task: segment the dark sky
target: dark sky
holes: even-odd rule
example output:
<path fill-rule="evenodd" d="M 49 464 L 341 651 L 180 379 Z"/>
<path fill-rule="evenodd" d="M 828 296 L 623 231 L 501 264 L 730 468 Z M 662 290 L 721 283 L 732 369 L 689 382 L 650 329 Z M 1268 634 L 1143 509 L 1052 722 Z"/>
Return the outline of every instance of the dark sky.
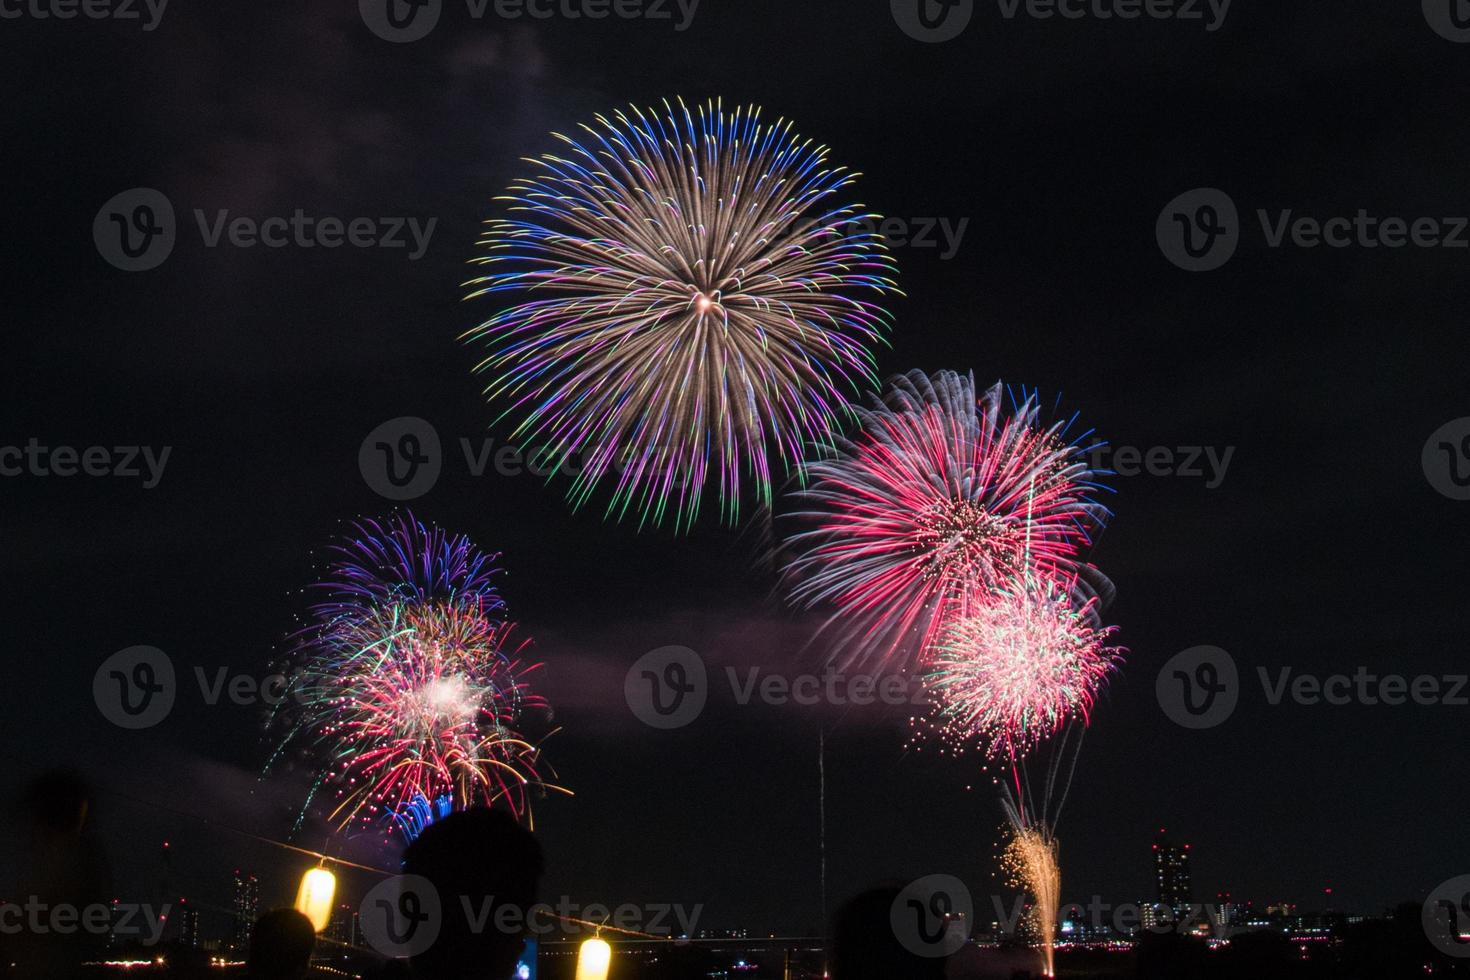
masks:
<path fill-rule="evenodd" d="M 693 727 L 665 735 L 638 726 L 622 703 L 622 674 L 646 650 L 682 643 L 711 661 L 799 671 L 810 622 L 780 606 L 756 527 L 720 528 L 713 507 L 691 535 L 610 525 L 533 478 L 470 477 L 454 444 L 494 435 L 460 335 L 494 307 L 459 302 L 478 226 L 525 157 L 595 113 L 678 95 L 762 104 L 863 173 L 858 196 L 884 215 L 970 221 L 958 251 L 898 247 L 904 297 L 882 373 L 952 368 L 1041 388 L 1119 445 L 1236 447 L 1222 485 L 1182 477 L 1117 479 L 1113 520 L 1092 557 L 1114 579 L 1127 666 L 1098 707 L 1062 827 L 1065 899 L 1149 897 L 1149 838 L 1163 824 L 1193 843 L 1197 893 L 1314 904 L 1330 885 L 1340 906 L 1372 912 L 1470 869 L 1464 834 L 1467 707 L 1268 706 L 1254 670 L 1462 674 L 1470 505 L 1438 494 L 1421 471 L 1420 449 L 1439 426 L 1470 414 L 1465 382 L 1469 249 L 1268 248 L 1254 211 L 1445 218 L 1470 214 L 1465 171 L 1470 47 L 1437 37 L 1415 3 L 1236 3 L 1216 32 L 1197 22 L 1008 19 L 984 2 L 961 37 L 931 46 L 906 37 L 883 2 L 704 0 L 686 32 L 665 21 L 476 21 L 451 2 L 431 36 L 399 46 L 373 36 L 350 0 L 220 5 L 173 0 L 155 31 L 111 21 L 0 20 L 0 78 L 9 97 L 0 145 L 6 378 L 0 444 L 172 446 L 163 480 L 0 478 L 6 786 L 56 763 L 78 764 L 109 791 L 99 816 L 125 895 L 156 880 L 155 842 L 174 838 L 174 884 L 220 902 L 235 864 L 259 866 L 270 896 L 282 896 L 300 869 L 295 858 L 119 796 L 119 791 L 282 840 L 297 786 L 254 782 L 265 752 L 256 711 L 184 699 L 169 721 L 144 734 L 119 732 L 93 706 L 92 673 L 111 652 L 139 643 L 161 647 L 181 666 L 262 674 L 293 624 L 315 558 L 343 520 L 390 510 L 358 474 L 358 445 L 386 419 L 428 418 L 452 449 L 444 478 L 413 509 L 504 554 L 506 596 L 545 660 L 564 729 L 545 749 L 576 798 L 550 798 L 537 812 L 551 864 L 548 890 L 587 902 L 703 902 L 705 924 L 800 930 L 817 922 L 817 731 L 828 724 L 829 889 L 835 899 L 877 879 L 954 872 L 987 895 L 1000 808 L 964 765 L 903 757 L 904 725 L 860 715 L 715 703 Z M 247 215 L 413 216 L 438 225 L 421 261 L 399 250 L 205 249 L 192 223 L 193 208 Z M 1169 722 L 1154 696 L 1155 674 L 1172 654 L 1202 643 L 1228 649 L 1249 679 L 1238 712 L 1220 728 L 1192 733 Z M 141 185 L 164 191 L 181 215 L 180 244 L 160 269 L 130 275 L 103 262 L 92 243 L 92 218 L 112 195 Z M 1226 190 L 1245 219 L 1239 252 L 1216 272 L 1185 273 L 1162 256 L 1153 228 L 1165 202 L 1197 186 Z"/>

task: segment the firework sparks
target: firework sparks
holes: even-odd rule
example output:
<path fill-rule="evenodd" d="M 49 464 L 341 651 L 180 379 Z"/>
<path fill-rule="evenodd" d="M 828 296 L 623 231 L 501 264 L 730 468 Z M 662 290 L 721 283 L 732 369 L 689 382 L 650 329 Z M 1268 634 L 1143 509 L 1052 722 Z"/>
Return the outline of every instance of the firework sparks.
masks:
<path fill-rule="evenodd" d="M 305 711 L 304 734 L 320 742 L 329 760 L 322 783 L 336 792 L 331 820 L 341 826 L 399 813 L 418 799 L 450 798 L 455 809 L 503 801 L 517 814 L 526 809 L 528 788 L 540 785 L 537 747 L 518 734 L 517 727 L 526 712 L 545 708 L 545 701 L 530 691 L 527 678 L 540 665 L 526 665 L 511 638 L 512 625 L 493 623 L 472 610 L 453 606 L 394 606 L 352 628 L 355 643 L 339 632 L 337 655 L 309 663 L 294 679 Z"/>
<path fill-rule="evenodd" d="M 890 316 L 872 300 L 896 291 L 892 263 L 873 216 L 840 201 L 856 175 L 828 163 L 828 149 L 797 137 L 786 120 L 764 123 L 757 108 L 726 109 L 717 101 L 692 109 L 681 101 L 660 111 L 631 108 L 563 140 L 567 156 L 546 155 L 533 162 L 540 172 L 515 183 L 507 196 L 514 217 L 489 222 L 471 297 L 524 289 L 534 297 L 504 310 L 465 336 L 491 347 L 477 370 L 492 375 L 485 392 L 519 419 L 515 438 L 545 443 L 554 464 L 575 475 L 569 497 L 580 507 L 602 482 L 616 478 L 608 515 L 637 512 L 643 522 L 661 523 L 670 513 L 685 527 L 696 517 L 706 485 L 717 483 L 727 521 L 737 519 L 742 475 L 754 476 L 761 503 L 770 505 L 772 480 L 801 467 L 807 443 L 829 445 L 852 396 L 875 387 L 873 350 L 887 338 Z"/>
<path fill-rule="evenodd" d="M 1043 976 L 1055 977 L 1054 948 L 1061 897 L 1058 841 L 1045 828 L 1012 826 L 1011 837 L 1001 859 L 1001 865 L 1011 885 L 1030 893 L 1034 901 L 1031 913 L 1031 923 L 1040 943 L 1043 961 Z"/>
<path fill-rule="evenodd" d="M 977 399 L 973 378 L 944 371 L 932 377 L 916 372 L 895 380 L 882 405 L 860 412 L 862 431 L 833 457 L 811 466 L 812 485 L 797 495 L 800 530 L 789 537 L 788 594 L 797 605 L 836 607 L 827 624 L 844 663 L 906 668 L 928 656 L 947 625 L 991 603 L 990 592 L 1027 575 L 1077 584 L 1085 569 L 1079 556 L 1108 514 L 1092 497 L 1101 487 L 1087 460 L 1091 433 L 1070 438 L 1071 419 L 1044 426 L 1036 397 L 1012 398 L 1012 411 L 1003 410 L 1004 393 L 998 384 Z"/>
<path fill-rule="evenodd" d="M 1088 599 L 1078 608 L 1073 595 L 1046 579 L 993 590 L 988 603 L 974 605 L 969 614 L 948 626 L 937 644 L 924 679 L 936 709 L 929 722 L 938 736 L 957 750 L 974 743 L 982 746 L 988 756 L 1017 760 L 1072 720 L 1086 724 L 1098 691 L 1121 660 L 1122 649 L 1105 645 L 1116 628 L 1096 626 L 1095 599 Z"/>
<path fill-rule="evenodd" d="M 337 827 L 371 827 L 386 818 L 407 834 L 437 809 L 503 803 L 518 815 L 528 812 L 531 790 L 552 788 L 539 777 L 540 749 L 520 732 L 526 720 L 547 710 L 546 701 L 531 691 L 528 678 L 541 666 L 522 659 L 528 641 L 517 641 L 492 582 L 493 560 L 467 540 L 415 522 L 411 516 L 383 523 L 365 522 L 354 526 L 359 536 L 333 549 L 325 600 L 313 606 L 313 624 L 299 635 L 282 714 L 287 730 L 273 763 L 291 746 L 304 747 L 320 767 L 316 786 L 302 811 L 303 817 L 319 792 L 331 793 L 330 821 Z"/>

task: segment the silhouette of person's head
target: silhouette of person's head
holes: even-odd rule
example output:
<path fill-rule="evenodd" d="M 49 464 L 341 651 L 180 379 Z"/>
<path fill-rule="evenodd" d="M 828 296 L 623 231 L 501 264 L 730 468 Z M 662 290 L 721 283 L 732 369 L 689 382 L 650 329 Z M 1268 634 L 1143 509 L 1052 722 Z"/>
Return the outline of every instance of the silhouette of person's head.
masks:
<path fill-rule="evenodd" d="M 404 853 L 404 874 L 420 876 L 432 883 L 438 894 L 443 921 L 436 942 L 412 960 L 416 974 L 435 980 L 461 980 L 467 978 L 498 980 L 511 976 L 524 943 L 524 924 L 536 900 L 544 861 L 541 847 L 534 837 L 508 814 L 498 810 L 474 809 L 452 814 L 426 828 Z M 501 914 L 502 909 L 513 910 L 513 914 Z"/>
<path fill-rule="evenodd" d="M 282 908 L 267 912 L 255 923 L 251 935 L 247 969 L 247 976 L 267 980 L 298 980 L 306 976 L 315 943 L 315 933 L 311 921 L 300 912 L 293 909 Z"/>
<path fill-rule="evenodd" d="M 945 959 L 922 956 L 905 948 L 895 933 L 891 918 L 892 907 L 903 891 L 897 886 L 884 886 L 867 890 L 848 901 L 838 913 L 833 933 L 830 966 L 832 980 L 891 980 L 898 977 L 907 980 L 937 980 L 945 976 Z"/>
<path fill-rule="evenodd" d="M 107 902 L 109 877 L 105 855 L 88 827 L 92 794 L 84 778 L 72 769 L 53 769 L 29 779 L 22 792 L 9 794 L 20 824 L 16 866 L 21 880 L 7 882 L 5 887 L 49 907 L 83 909 Z M 9 963 L 11 976 L 66 980 L 81 975 L 82 963 L 100 954 L 103 940 L 94 932 L 75 928 L 68 930 L 23 928 L 19 934 L 3 937 L 8 948 L 0 954 L 0 963 Z"/>
<path fill-rule="evenodd" d="M 89 811 L 90 791 L 79 773 L 69 770 L 52 770 L 37 777 L 28 785 L 24 803 L 34 831 L 51 838 L 67 838 L 80 836 L 85 825 Z"/>

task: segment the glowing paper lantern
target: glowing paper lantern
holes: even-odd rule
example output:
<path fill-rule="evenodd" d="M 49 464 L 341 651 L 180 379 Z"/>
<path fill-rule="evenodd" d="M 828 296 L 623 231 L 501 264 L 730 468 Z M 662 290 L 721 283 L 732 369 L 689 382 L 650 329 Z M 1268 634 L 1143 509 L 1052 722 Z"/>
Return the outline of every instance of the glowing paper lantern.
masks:
<path fill-rule="evenodd" d="M 319 933 L 326 929 L 331 917 L 336 884 L 334 875 L 323 868 L 315 868 L 308 871 L 302 878 L 294 908 L 310 920 L 315 931 Z"/>
<path fill-rule="evenodd" d="M 607 980 L 612 952 L 610 945 L 600 938 L 590 938 L 581 945 L 576 975 L 576 980 Z"/>

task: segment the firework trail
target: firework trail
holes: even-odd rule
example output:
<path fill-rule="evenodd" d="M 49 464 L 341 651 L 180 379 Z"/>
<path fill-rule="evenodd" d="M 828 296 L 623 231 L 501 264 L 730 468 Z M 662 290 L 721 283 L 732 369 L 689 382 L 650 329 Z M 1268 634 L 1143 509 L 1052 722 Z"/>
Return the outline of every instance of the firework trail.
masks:
<path fill-rule="evenodd" d="M 366 522 L 353 526 L 359 537 L 333 548 L 324 600 L 313 606 L 313 624 L 301 632 L 290 665 L 289 684 L 276 720 L 287 730 L 266 772 L 292 749 L 300 749 L 313 760 L 319 775 L 298 819 L 297 827 L 320 793 L 328 795 L 329 821 L 338 829 L 370 829 L 387 821 L 409 836 L 444 805 L 452 809 L 501 803 L 517 815 L 528 815 L 532 791 L 554 789 L 539 776 L 540 750 L 520 730 L 529 719 L 549 713 L 545 700 L 531 690 L 529 679 L 541 666 L 522 659 L 529 641 L 517 641 L 492 583 L 493 560 L 464 539 L 418 523 L 410 515 L 384 523 Z"/>
<path fill-rule="evenodd" d="M 1045 827 L 1013 827 L 1010 840 L 1002 856 L 1002 868 L 1012 886 L 1030 893 L 1034 899 L 1032 925 L 1041 942 L 1044 977 L 1055 977 L 1054 948 L 1061 897 L 1058 842 Z"/>
<path fill-rule="evenodd" d="M 581 507 L 605 481 L 614 483 L 607 515 L 638 514 L 641 523 L 693 523 L 708 485 L 718 486 L 725 520 L 736 521 L 743 477 L 753 477 L 761 506 L 770 507 L 772 482 L 801 467 L 807 445 L 832 445 L 834 431 L 850 416 L 849 399 L 876 387 L 873 350 L 887 339 L 891 317 L 876 301 L 896 291 L 894 266 L 872 215 L 843 200 L 856 175 L 828 163 L 828 148 L 798 137 L 785 119 L 766 124 L 754 106 L 728 110 L 718 101 L 691 108 L 681 101 L 660 110 L 630 107 L 562 139 L 565 151 L 531 160 L 536 174 L 515 182 L 506 196 L 512 216 L 488 222 L 470 298 L 506 292 L 525 296 L 464 336 L 490 348 L 477 370 L 490 376 L 484 393 L 517 419 L 515 439 L 548 448 L 553 465 L 573 476 L 569 498 Z"/>
<path fill-rule="evenodd" d="M 1028 577 L 1064 582 L 1068 589 L 1086 590 L 1097 576 L 1079 557 L 1109 514 L 1093 497 L 1103 489 L 1086 457 L 1098 444 L 1089 432 L 1070 436 L 1075 418 L 1044 425 L 1035 394 L 1006 395 L 999 383 L 977 398 L 973 377 L 946 371 L 931 376 L 916 371 L 896 379 L 881 404 L 859 412 L 862 430 L 830 457 L 810 466 L 811 486 L 795 494 L 797 531 L 788 536 L 787 593 L 794 604 L 835 609 L 825 626 L 841 665 L 906 669 L 924 662 L 948 625 L 988 606 L 992 591 Z"/>

